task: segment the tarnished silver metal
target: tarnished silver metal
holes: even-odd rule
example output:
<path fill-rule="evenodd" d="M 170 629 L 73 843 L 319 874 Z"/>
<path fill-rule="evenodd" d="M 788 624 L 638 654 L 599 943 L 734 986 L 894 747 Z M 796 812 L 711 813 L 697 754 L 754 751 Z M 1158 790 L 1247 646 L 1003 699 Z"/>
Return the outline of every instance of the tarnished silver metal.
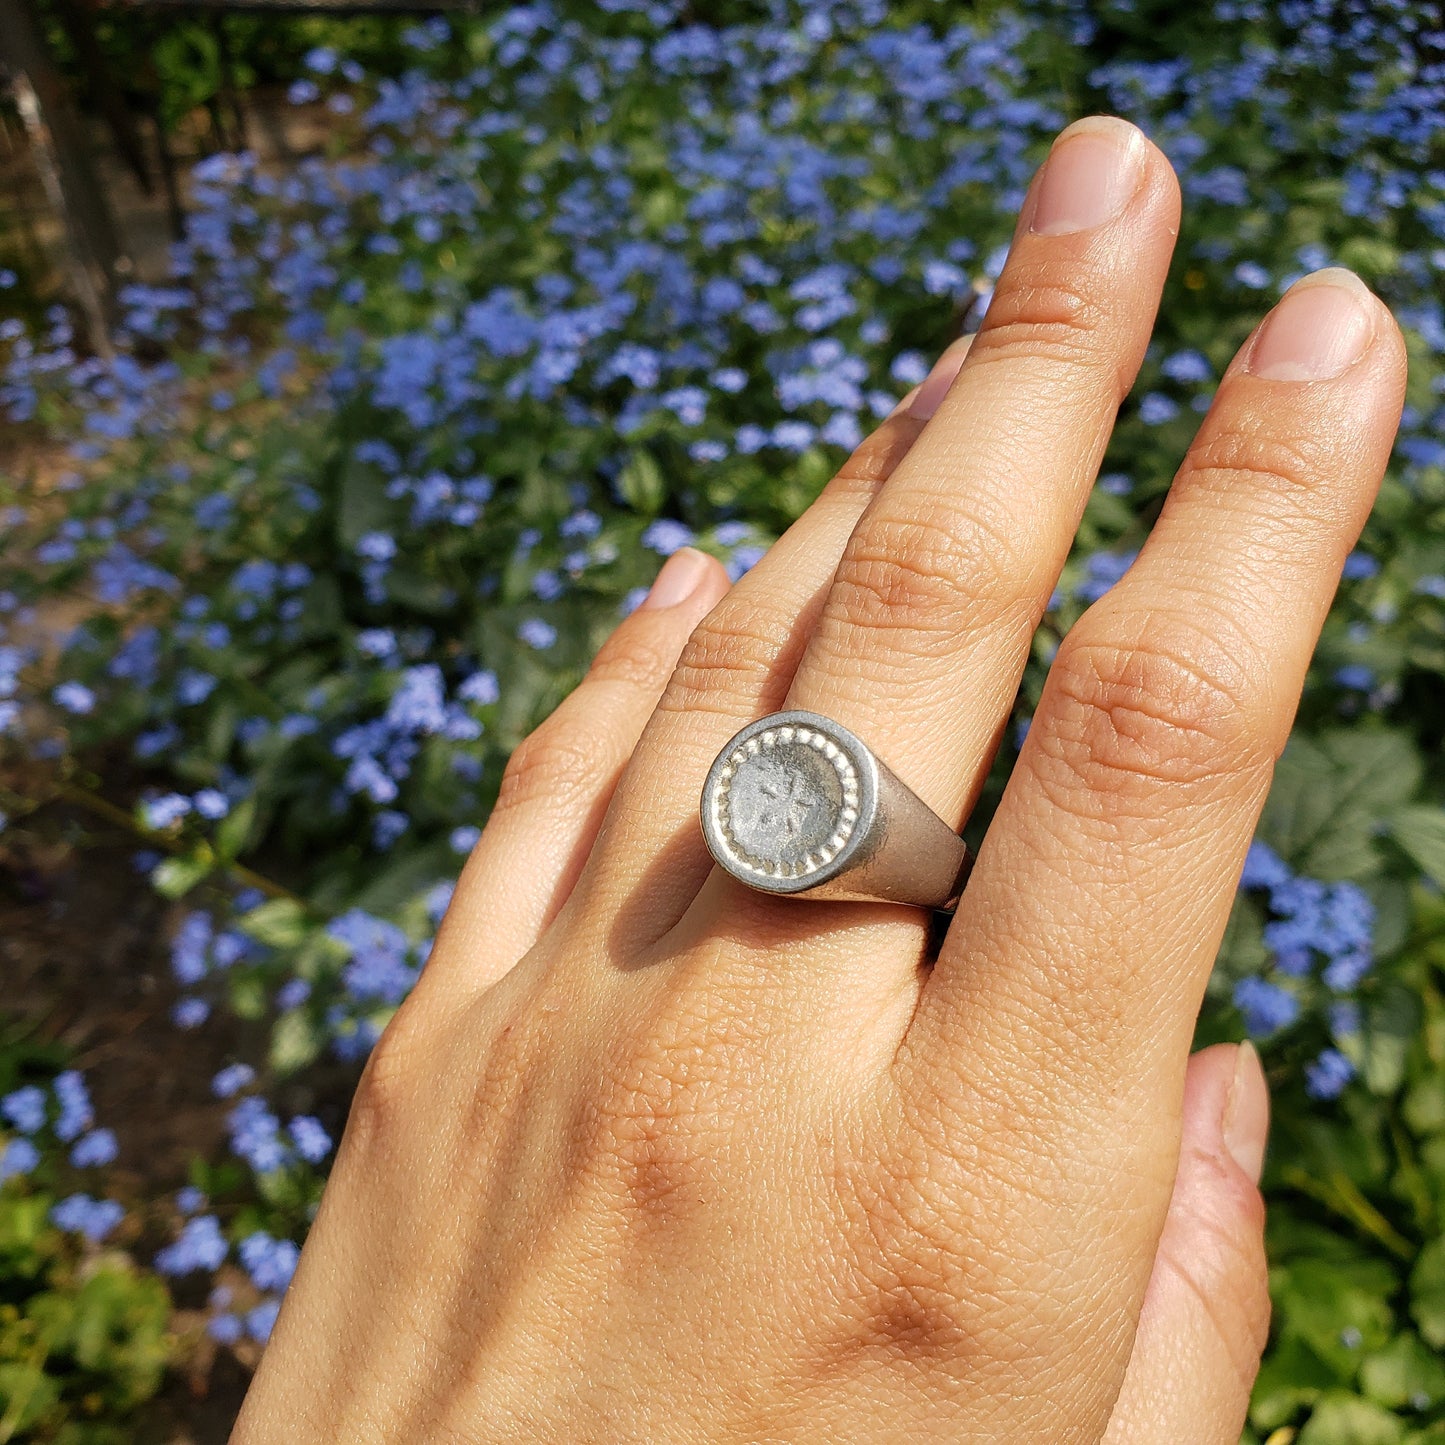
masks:
<path fill-rule="evenodd" d="M 796 710 L 772 714 L 745 727 L 724 747 L 710 769 L 701 796 L 701 824 L 709 850 L 721 866 L 749 887 L 775 894 L 864 901 L 887 900 L 943 910 L 954 907 L 972 863 L 963 840 L 849 730 L 820 714 Z"/>

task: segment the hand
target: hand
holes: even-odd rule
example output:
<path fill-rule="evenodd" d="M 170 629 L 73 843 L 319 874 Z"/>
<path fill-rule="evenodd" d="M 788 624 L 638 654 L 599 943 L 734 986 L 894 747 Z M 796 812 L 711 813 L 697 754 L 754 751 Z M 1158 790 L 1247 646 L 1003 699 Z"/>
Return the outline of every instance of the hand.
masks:
<path fill-rule="evenodd" d="M 421 981 L 370 1059 L 314 1232 L 234 1437 L 237 1442 L 692 1442 L 971 1440 L 1235 1442 L 1268 1320 L 1257 1190 L 1268 1104 L 1254 1053 L 1224 1045 L 1187 1060 L 1192 1028 L 1248 843 L 1343 561 L 1371 504 L 1402 404 L 1404 349 L 1385 308 L 1346 272 L 1320 273 L 1289 291 L 1232 363 L 1139 560 L 1063 642 L 1022 753 L 936 963 L 919 909 L 767 898 L 710 868 L 695 815 L 709 761 L 742 724 L 787 704 L 823 712 L 854 730 L 941 815 L 960 825 L 975 801 L 1119 407 L 1145 349 L 1177 226 L 1178 188 L 1165 158 L 1122 121 L 1087 120 L 1065 132 L 1033 186 L 981 334 L 945 357 L 756 569 L 729 591 L 717 565 L 691 552 L 669 560 L 648 603 L 621 626 L 576 694 L 519 749 Z"/>

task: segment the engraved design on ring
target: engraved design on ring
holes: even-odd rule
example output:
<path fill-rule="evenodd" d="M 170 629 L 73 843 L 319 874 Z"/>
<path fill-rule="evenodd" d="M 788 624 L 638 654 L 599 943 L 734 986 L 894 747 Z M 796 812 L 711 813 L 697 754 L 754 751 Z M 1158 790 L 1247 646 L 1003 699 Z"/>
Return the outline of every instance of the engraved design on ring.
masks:
<path fill-rule="evenodd" d="M 969 861 L 962 839 L 898 779 L 855 734 L 832 719 L 804 710 L 772 714 L 745 727 L 722 749 L 710 769 L 700 800 L 702 830 L 713 859 L 741 882 L 762 892 L 857 900 L 886 900 L 945 910 L 957 899 Z"/>
<path fill-rule="evenodd" d="M 713 798 L 719 832 L 740 865 L 768 878 L 809 878 L 836 859 L 853 835 L 859 818 L 860 791 L 857 766 L 837 742 L 816 728 L 787 724 L 765 728 L 732 751 L 719 771 Z"/>

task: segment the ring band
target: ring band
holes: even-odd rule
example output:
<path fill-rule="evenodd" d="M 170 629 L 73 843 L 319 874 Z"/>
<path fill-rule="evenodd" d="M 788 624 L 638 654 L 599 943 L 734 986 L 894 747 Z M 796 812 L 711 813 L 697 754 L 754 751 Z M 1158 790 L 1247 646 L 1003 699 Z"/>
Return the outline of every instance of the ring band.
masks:
<path fill-rule="evenodd" d="M 845 900 L 899 902 L 937 910 L 950 910 L 958 900 L 972 860 L 963 840 L 846 727 L 814 712 L 795 710 L 772 714 L 745 727 L 724 747 L 710 769 L 701 794 L 701 822 L 706 843 L 715 861 L 741 882 L 765 893 Z"/>

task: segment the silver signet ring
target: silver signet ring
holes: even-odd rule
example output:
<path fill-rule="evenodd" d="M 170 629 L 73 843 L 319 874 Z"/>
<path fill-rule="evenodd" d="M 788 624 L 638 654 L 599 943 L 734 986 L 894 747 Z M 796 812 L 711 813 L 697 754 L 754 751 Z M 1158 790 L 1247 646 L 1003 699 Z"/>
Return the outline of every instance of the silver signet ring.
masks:
<path fill-rule="evenodd" d="M 701 823 L 707 846 L 718 864 L 746 885 L 767 893 L 842 900 L 891 901 L 946 911 L 957 902 L 972 860 L 962 839 L 850 731 L 833 720 L 806 710 L 778 712 L 748 725 L 724 747 L 710 769 L 701 796 Z"/>

